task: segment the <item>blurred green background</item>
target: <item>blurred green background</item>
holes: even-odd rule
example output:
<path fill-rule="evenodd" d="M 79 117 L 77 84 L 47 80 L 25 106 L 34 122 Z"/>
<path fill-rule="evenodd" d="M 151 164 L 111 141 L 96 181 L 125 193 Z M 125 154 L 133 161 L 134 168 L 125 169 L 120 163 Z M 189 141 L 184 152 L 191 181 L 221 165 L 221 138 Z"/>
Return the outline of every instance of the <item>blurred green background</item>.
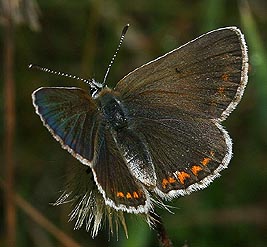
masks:
<path fill-rule="evenodd" d="M 102 81 L 108 64 L 116 48 L 122 28 L 127 22 L 131 25 L 122 48 L 111 70 L 108 80 L 109 86 L 113 86 L 125 75 L 137 67 L 173 49 L 210 30 L 226 26 L 238 26 L 245 35 L 249 52 L 249 82 L 242 101 L 237 108 L 224 123 L 232 138 L 234 155 L 228 169 L 206 189 L 168 203 L 173 207 L 173 214 L 161 209 L 155 211 L 161 215 L 174 246 L 202 247 L 207 246 L 267 246 L 267 71 L 267 2 L 263 0 L 239 1 L 228 0 L 146 1 L 99 0 L 59 1 L 44 0 L 32 1 L 21 0 L 14 16 L 14 66 L 13 73 L 15 88 L 11 102 L 15 103 L 15 131 L 12 157 L 15 167 L 13 176 L 15 192 L 71 238 L 84 247 L 104 246 L 125 247 L 148 247 L 157 246 L 157 235 L 141 220 L 131 216 L 127 218 L 129 238 L 125 238 L 123 230 L 120 229 L 118 238 L 109 236 L 107 227 L 103 227 L 98 236 L 94 240 L 84 229 L 73 231 L 73 222 L 68 222 L 68 214 L 71 208 L 69 204 L 55 207 L 49 203 L 55 202 L 64 186 L 69 169 L 74 166 L 82 166 L 57 143 L 43 126 L 32 105 L 31 94 L 37 88 L 43 86 L 75 86 L 87 89 L 82 82 L 27 69 L 28 63 L 34 63 L 60 71 Z M 64 245 L 57 240 L 59 233 L 52 228 L 51 233 L 28 215 L 20 200 L 16 199 L 16 222 L 14 230 L 16 234 L 16 246 L 23 247 L 30 246 L 59 247 Z M 2 141 L 0 153 L 1 171 L 1 181 L 7 181 L 6 137 L 8 128 L 5 121 L 6 104 L 10 105 L 4 89 L 6 78 L 5 57 L 8 29 L 5 5 L 9 0 L 3 1 L 1 6 L 0 59 L 1 70 L 0 79 L 1 84 L 0 131 Z M 11 246 L 6 243 L 6 197 L 3 183 L 1 183 L 0 202 L 0 246 Z"/>

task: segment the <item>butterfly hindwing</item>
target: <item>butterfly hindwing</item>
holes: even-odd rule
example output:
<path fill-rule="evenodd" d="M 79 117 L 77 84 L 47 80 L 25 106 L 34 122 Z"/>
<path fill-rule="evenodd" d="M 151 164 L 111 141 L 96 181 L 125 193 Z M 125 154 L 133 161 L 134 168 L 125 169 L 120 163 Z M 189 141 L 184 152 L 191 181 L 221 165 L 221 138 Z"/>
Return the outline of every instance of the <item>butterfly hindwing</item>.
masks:
<path fill-rule="evenodd" d="M 231 140 L 226 131 L 218 127 L 217 122 L 212 123 L 206 120 L 200 119 L 192 119 L 190 116 L 182 115 L 178 118 L 172 117 L 173 118 L 149 119 L 139 119 L 138 123 L 135 130 L 143 137 L 146 143 L 152 159 L 157 177 L 157 184 L 155 192 L 164 198 L 171 198 L 188 194 L 195 190 L 203 188 L 213 181 L 215 177 L 219 176 L 219 172 L 223 169 L 227 167 L 231 157 Z"/>
<path fill-rule="evenodd" d="M 132 213 L 143 213 L 148 212 L 150 205 L 150 199 L 148 193 L 141 184 L 130 172 L 127 166 L 123 155 L 119 149 L 109 129 L 108 130 L 104 124 L 99 127 L 97 133 L 96 154 L 93 163 L 93 172 L 95 176 L 95 180 L 98 186 L 100 191 L 103 195 L 107 204 L 116 209 L 126 211 Z"/>

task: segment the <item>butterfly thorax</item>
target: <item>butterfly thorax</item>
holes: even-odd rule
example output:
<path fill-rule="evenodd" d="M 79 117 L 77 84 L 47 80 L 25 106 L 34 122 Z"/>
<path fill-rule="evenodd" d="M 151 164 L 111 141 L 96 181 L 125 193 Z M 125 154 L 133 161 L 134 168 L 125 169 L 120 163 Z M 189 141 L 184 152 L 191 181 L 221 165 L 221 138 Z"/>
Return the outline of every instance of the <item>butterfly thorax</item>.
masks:
<path fill-rule="evenodd" d="M 104 121 L 106 121 L 107 125 L 117 131 L 128 126 L 128 124 L 125 111 L 122 104 L 118 98 L 114 94 L 110 89 L 104 89 L 100 94 L 97 100 L 100 110 L 101 111 L 103 115 Z"/>

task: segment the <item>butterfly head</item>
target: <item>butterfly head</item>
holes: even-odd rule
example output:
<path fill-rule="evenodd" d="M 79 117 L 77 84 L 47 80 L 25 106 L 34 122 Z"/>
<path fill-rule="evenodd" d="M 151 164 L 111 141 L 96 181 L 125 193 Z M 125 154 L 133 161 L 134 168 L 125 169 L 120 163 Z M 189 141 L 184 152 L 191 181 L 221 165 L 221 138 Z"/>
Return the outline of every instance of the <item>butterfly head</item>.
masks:
<path fill-rule="evenodd" d="M 98 82 L 94 79 L 93 79 L 89 81 L 88 82 L 89 86 L 90 84 L 90 95 L 94 98 L 96 98 L 99 94 L 102 89 L 103 89 L 104 85 L 104 84 Z"/>

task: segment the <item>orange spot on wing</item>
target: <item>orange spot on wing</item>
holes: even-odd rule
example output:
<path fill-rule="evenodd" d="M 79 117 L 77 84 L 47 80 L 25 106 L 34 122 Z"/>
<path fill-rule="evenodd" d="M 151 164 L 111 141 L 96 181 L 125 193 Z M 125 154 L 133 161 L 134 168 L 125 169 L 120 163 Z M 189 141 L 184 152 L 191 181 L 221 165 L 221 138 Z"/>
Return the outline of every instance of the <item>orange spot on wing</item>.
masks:
<path fill-rule="evenodd" d="M 224 93 L 225 89 L 224 87 L 219 87 L 218 89 L 218 93 L 222 95 Z"/>
<path fill-rule="evenodd" d="M 162 181 L 162 186 L 164 190 L 166 188 L 168 184 L 171 184 L 177 182 L 177 180 L 176 179 L 172 177 L 167 177 L 169 178 L 164 178 Z"/>
<path fill-rule="evenodd" d="M 128 199 L 131 199 L 132 197 L 132 195 L 128 192 L 126 195 L 127 200 Z"/>
<path fill-rule="evenodd" d="M 199 166 L 195 165 L 191 168 L 192 173 L 196 176 L 197 176 L 198 172 L 202 170 L 203 169 Z"/>
<path fill-rule="evenodd" d="M 201 162 L 202 165 L 206 166 L 211 160 L 211 158 L 205 157 Z"/>
<path fill-rule="evenodd" d="M 181 171 L 183 172 L 177 172 L 178 179 L 180 180 L 181 184 L 184 184 L 184 181 L 188 178 L 190 178 L 190 175 L 188 173 Z"/>
<path fill-rule="evenodd" d="M 229 77 L 229 75 L 225 73 L 222 75 L 222 80 L 224 81 L 228 81 Z"/>
<path fill-rule="evenodd" d="M 164 178 L 162 181 L 162 187 L 165 189 L 168 184 L 169 183 L 167 179 Z"/>
<path fill-rule="evenodd" d="M 168 180 L 169 183 L 175 183 L 176 181 L 176 179 L 172 177 L 169 177 Z"/>
<path fill-rule="evenodd" d="M 139 198 L 139 196 L 137 192 L 135 190 L 133 193 L 133 197 L 135 198 Z"/>
<path fill-rule="evenodd" d="M 123 198 L 124 196 L 123 192 L 117 192 L 116 196 L 117 194 L 117 197 Z"/>

